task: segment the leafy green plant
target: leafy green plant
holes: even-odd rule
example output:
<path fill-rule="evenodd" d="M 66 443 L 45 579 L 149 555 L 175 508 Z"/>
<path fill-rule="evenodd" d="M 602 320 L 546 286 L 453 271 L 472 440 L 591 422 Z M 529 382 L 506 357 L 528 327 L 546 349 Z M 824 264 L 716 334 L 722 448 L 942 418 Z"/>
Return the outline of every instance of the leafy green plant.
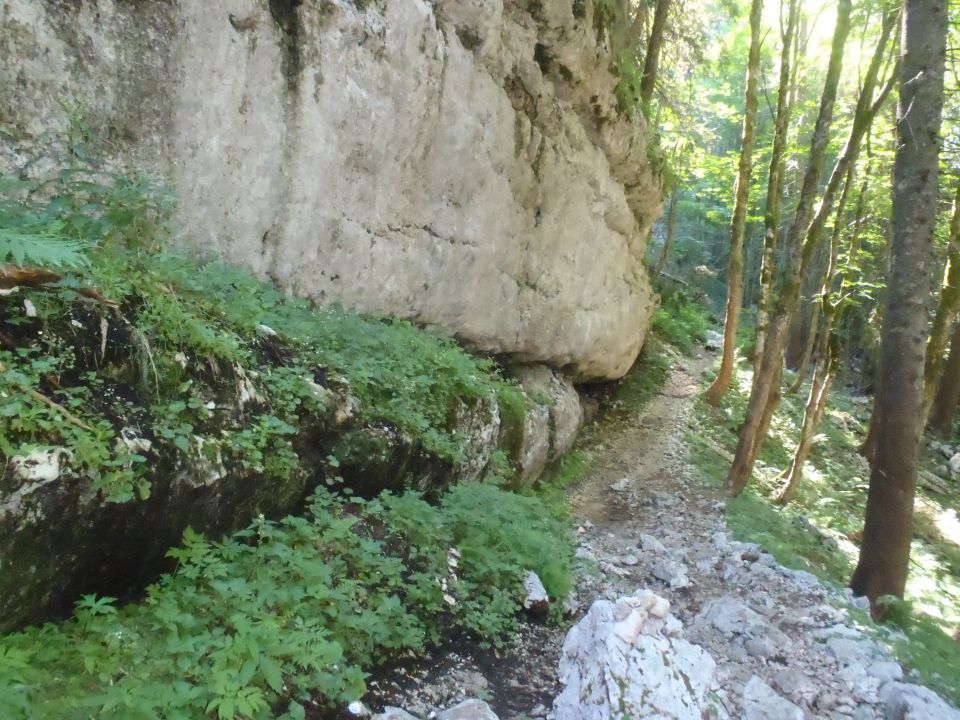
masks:
<path fill-rule="evenodd" d="M 709 313 L 705 307 L 687 297 L 684 293 L 676 292 L 667 296 L 653 318 L 653 329 L 668 342 L 687 354 L 692 354 L 695 348 L 704 342 L 711 325 Z"/>
<path fill-rule="evenodd" d="M 362 695 L 366 668 L 406 652 L 418 652 L 456 627 L 495 644 L 517 623 L 524 570 L 537 570 L 555 598 L 568 591 L 571 550 L 566 524 L 552 517 L 536 498 L 515 496 L 488 485 L 469 483 L 455 487 L 437 507 L 413 493 L 384 494 L 372 501 L 337 497 L 321 489 L 311 500 L 308 516 L 272 522 L 261 518 L 234 536 L 216 544 L 188 530 L 182 547 L 169 552 L 179 567 L 150 588 L 144 603 L 118 608 L 110 598 L 87 595 L 77 605 L 74 619 L 0 638 L 0 702 L 11 719 L 31 717 L 83 718 L 90 717 L 240 718 L 303 717 L 303 706 L 315 698 L 327 702 L 352 700 Z"/>
<path fill-rule="evenodd" d="M 525 398 L 516 386 L 500 377 L 493 362 L 468 355 L 449 338 L 424 332 L 407 322 L 366 317 L 288 297 L 243 270 L 194 258 L 165 247 L 169 240 L 166 224 L 169 195 L 149 182 L 109 174 L 74 161 L 47 181 L 6 178 L 0 185 L 0 258 L 62 270 L 62 280 L 0 298 L 3 330 L 20 345 L 20 352 L 2 354 L 3 371 L 19 390 L 0 397 L 0 436 L 7 455 L 25 455 L 39 448 L 72 447 L 63 465 L 72 474 L 89 479 L 91 492 L 118 503 L 148 496 L 156 458 L 174 456 L 174 463 L 190 467 L 226 464 L 225 470 L 241 474 L 267 474 L 281 481 L 303 473 L 295 446 L 302 431 L 324 425 L 334 409 L 328 406 L 327 378 L 345 384 L 360 401 L 354 422 L 393 427 L 424 453 L 454 466 L 462 457 L 462 442 L 451 422 L 451 409 L 458 403 L 498 403 L 515 422 L 527 411 Z M 151 451 L 131 452 L 121 433 L 140 426 Z M 58 407 L 71 413 L 77 421 L 66 423 Z M 506 476 L 501 457 L 494 471 Z"/>

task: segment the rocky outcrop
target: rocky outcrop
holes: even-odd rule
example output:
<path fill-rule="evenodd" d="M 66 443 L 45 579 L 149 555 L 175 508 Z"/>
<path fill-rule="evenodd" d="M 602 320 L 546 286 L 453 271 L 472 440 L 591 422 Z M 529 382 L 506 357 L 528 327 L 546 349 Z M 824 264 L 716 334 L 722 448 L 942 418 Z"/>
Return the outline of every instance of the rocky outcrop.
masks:
<path fill-rule="evenodd" d="M 615 602 L 597 600 L 585 616 L 568 634 L 563 646 L 559 670 L 563 690 L 554 703 L 555 720 L 604 720 L 617 717 L 653 717 L 677 720 L 699 720 L 710 712 L 706 697 L 712 686 L 715 662 L 702 648 L 683 639 L 681 622 L 669 614 L 670 602 L 645 589 L 635 596 L 622 598 Z"/>
<path fill-rule="evenodd" d="M 572 446 L 583 421 L 583 413 L 578 393 L 568 378 L 544 365 L 525 365 L 511 369 L 511 374 L 520 384 L 531 405 L 524 419 L 519 445 L 514 452 L 519 469 L 521 482 L 527 483 L 539 477 L 550 464 L 564 455 Z"/>
<path fill-rule="evenodd" d="M 179 194 L 178 228 L 185 241 L 248 266 L 294 293 L 364 311 L 403 316 L 443 327 L 478 349 L 568 369 L 577 379 L 620 377 L 641 348 L 653 304 L 642 262 L 646 232 L 661 209 L 658 163 L 642 118 L 628 119 L 617 110 L 606 37 L 593 20 L 593 2 L 507 0 L 397 1 L 178 0 L 47 2 L 0 0 L 0 113 L 10 134 L 0 164 L 20 169 L 52 133 L 91 133 L 116 163 L 170 179 Z"/>

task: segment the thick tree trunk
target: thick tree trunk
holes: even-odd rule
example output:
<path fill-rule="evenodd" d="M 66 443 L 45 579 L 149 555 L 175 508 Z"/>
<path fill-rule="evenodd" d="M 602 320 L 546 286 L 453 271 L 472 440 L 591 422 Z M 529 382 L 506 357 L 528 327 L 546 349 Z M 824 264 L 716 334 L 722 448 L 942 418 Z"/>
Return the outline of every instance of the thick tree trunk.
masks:
<path fill-rule="evenodd" d="M 664 37 L 664 31 L 672 0 L 657 0 L 651 31 L 644 60 L 644 65 L 640 87 L 640 95 L 641 105 L 645 110 L 649 108 L 656 82 L 658 71 L 659 59 Z"/>
<path fill-rule="evenodd" d="M 875 616 L 883 612 L 876 599 L 885 595 L 903 597 L 908 571 L 918 446 L 922 429 L 922 404 L 929 269 L 938 198 L 938 163 L 946 42 L 947 12 L 945 0 L 904 0 L 902 58 L 897 129 L 897 146 L 893 177 L 893 244 L 881 346 L 881 361 L 875 414 L 876 456 L 871 473 L 860 558 L 850 584 L 856 594 L 869 597 Z"/>
<path fill-rule="evenodd" d="M 787 23 L 781 35 L 782 41 L 779 80 L 779 86 L 767 190 L 763 242 L 760 269 L 760 289 L 757 303 L 756 338 L 754 353 L 754 369 L 758 368 L 766 333 L 772 294 L 772 285 L 775 269 L 775 252 L 778 241 L 784 183 L 784 158 L 796 76 L 791 66 L 796 64 L 796 44 L 798 16 L 798 0 L 789 0 Z"/>
<path fill-rule="evenodd" d="M 779 387 L 774 391 L 774 379 L 779 377 L 783 350 L 790 319 L 799 295 L 804 239 L 814 211 L 814 204 L 829 137 L 840 74 L 844 47 L 850 27 L 851 0 L 838 0 L 836 22 L 830 58 L 818 115 L 813 131 L 805 176 L 789 238 L 789 254 L 786 274 L 776 312 L 772 317 L 767 330 L 759 366 L 755 373 L 745 420 L 743 424 L 733 462 L 725 482 L 725 488 L 731 495 L 738 495 L 747 484 L 762 440 L 761 432 L 764 416 L 771 416 L 778 400 Z"/>
<path fill-rule="evenodd" d="M 731 224 L 731 238 L 723 351 L 718 376 L 706 392 L 705 399 L 714 404 L 718 403 L 729 386 L 735 363 L 735 343 L 743 297 L 743 251 L 752 167 L 752 159 L 758 103 L 757 93 L 760 55 L 760 29 L 763 0 L 752 0 L 750 15 L 751 41 L 748 58 L 744 116 L 738 172 L 735 188 L 735 201 Z"/>
<path fill-rule="evenodd" d="M 820 110 L 812 137 L 807 169 L 788 243 L 789 255 L 780 296 L 766 336 L 763 355 L 759 368 L 755 375 L 747 410 L 747 417 L 742 427 L 737 450 L 725 486 L 729 494 L 738 495 L 745 486 L 753 469 L 749 457 L 755 457 L 758 451 L 753 446 L 763 444 L 765 437 L 759 433 L 761 417 L 774 411 L 779 397 L 771 393 L 769 376 L 780 362 L 790 323 L 797 306 L 802 279 L 820 242 L 827 219 L 832 211 L 837 192 L 851 165 L 856 161 L 862 140 L 892 87 L 892 77 L 874 101 L 874 92 L 891 33 L 896 23 L 897 12 L 889 13 L 883 17 L 881 35 L 863 81 L 848 139 L 836 163 L 816 212 L 813 205 L 822 168 L 839 78 L 844 43 L 849 32 L 849 1 L 838 2 L 838 16 Z M 774 408 L 766 408 L 767 403 L 774 403 Z"/>
<path fill-rule="evenodd" d="M 930 336 L 927 347 L 924 372 L 923 423 L 925 427 L 944 366 L 944 357 L 951 328 L 955 322 L 960 305 L 960 182 L 958 182 L 954 197 L 949 236 L 948 255 L 939 300 L 931 327 Z"/>
<path fill-rule="evenodd" d="M 943 435 L 949 435 L 952 430 L 953 420 L 960 398 L 960 321 L 954 327 L 949 354 L 933 403 L 929 419 L 930 427 Z"/>
<path fill-rule="evenodd" d="M 676 220 L 676 208 L 679 190 L 674 189 L 671 194 L 668 210 L 666 234 L 663 248 L 655 270 L 655 276 L 659 276 L 663 272 L 666 265 L 675 234 Z"/>

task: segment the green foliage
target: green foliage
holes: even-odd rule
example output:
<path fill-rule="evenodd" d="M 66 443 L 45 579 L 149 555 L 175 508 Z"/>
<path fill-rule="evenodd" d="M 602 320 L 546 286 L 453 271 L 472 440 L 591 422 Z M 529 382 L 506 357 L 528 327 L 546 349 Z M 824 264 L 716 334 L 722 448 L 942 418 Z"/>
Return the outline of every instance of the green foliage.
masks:
<path fill-rule="evenodd" d="M 0 451 L 9 456 L 69 446 L 61 462 L 70 474 L 87 479 L 91 492 L 116 503 L 147 496 L 159 458 L 168 463 L 250 476 L 265 475 L 282 481 L 304 473 L 295 445 L 302 433 L 324 427 L 333 411 L 330 384 L 346 384 L 361 403 L 355 422 L 391 426 L 427 454 L 453 465 L 462 458 L 461 439 L 452 427 L 452 410 L 460 403 L 501 403 L 506 416 L 522 418 L 527 404 L 518 387 L 500 377 L 492 361 L 471 357 L 448 338 L 421 331 L 408 322 L 367 317 L 290 298 L 242 270 L 160 249 L 169 239 L 165 223 L 169 197 L 151 184 L 74 166 L 43 182 L 6 179 L 0 188 L 0 260 L 35 263 L 67 272 L 62 280 L 45 288 L 25 289 L 0 298 L 0 328 L 17 342 L 17 351 L 0 351 L 5 386 L 14 390 L 0 395 Z M 61 409 L 39 401 L 32 391 L 45 395 L 81 421 L 67 422 Z M 147 441 L 134 450 L 122 431 Z"/>
<path fill-rule="evenodd" d="M 708 311 L 703 305 L 690 299 L 683 292 L 675 292 L 666 296 L 653 318 L 653 329 L 666 341 L 688 355 L 693 353 L 706 339 L 706 334 L 711 325 Z"/>
<path fill-rule="evenodd" d="M 179 567 L 150 588 L 143 603 L 118 609 L 111 598 L 85 596 L 77 605 L 74 618 L 0 639 L 0 703 L 11 720 L 30 717 L 83 718 L 238 718 L 303 717 L 303 704 L 317 696 L 328 702 L 352 700 L 364 693 L 365 668 L 409 652 L 418 652 L 456 627 L 496 645 L 516 625 L 524 570 L 536 570 L 554 598 L 569 591 L 570 544 L 566 527 L 535 498 L 514 496 L 489 485 L 470 483 L 456 487 L 435 507 L 414 493 L 384 494 L 372 501 L 342 499 L 321 490 L 310 501 L 308 516 L 272 522 L 261 518 L 231 538 L 215 543 L 188 530 L 182 547 L 169 552 Z"/>
<path fill-rule="evenodd" d="M 648 336 L 640 355 L 632 368 L 622 379 L 618 381 L 606 403 L 605 419 L 616 421 L 624 421 L 633 418 L 636 412 L 650 401 L 658 393 L 665 383 L 670 372 L 670 357 L 657 336 Z"/>

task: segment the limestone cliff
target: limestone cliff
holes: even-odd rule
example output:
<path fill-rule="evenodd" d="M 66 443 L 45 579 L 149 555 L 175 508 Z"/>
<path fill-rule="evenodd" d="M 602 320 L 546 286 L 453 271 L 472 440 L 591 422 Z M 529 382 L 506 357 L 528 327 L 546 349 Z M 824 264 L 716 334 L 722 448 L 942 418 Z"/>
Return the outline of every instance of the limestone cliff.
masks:
<path fill-rule="evenodd" d="M 232 0 L 0 0 L 0 121 L 3 125 L 1 165 L 19 169 L 43 137 L 66 129 L 69 115 L 83 120 L 117 163 L 166 177 L 179 192 L 178 231 L 185 241 L 253 268 L 292 292 L 355 309 L 398 315 L 445 328 L 476 348 L 564 368 L 580 379 L 620 377 L 629 367 L 643 342 L 653 301 L 641 261 L 647 229 L 660 211 L 660 184 L 643 119 L 627 119 L 617 112 L 605 36 L 593 21 L 593 0 Z"/>

